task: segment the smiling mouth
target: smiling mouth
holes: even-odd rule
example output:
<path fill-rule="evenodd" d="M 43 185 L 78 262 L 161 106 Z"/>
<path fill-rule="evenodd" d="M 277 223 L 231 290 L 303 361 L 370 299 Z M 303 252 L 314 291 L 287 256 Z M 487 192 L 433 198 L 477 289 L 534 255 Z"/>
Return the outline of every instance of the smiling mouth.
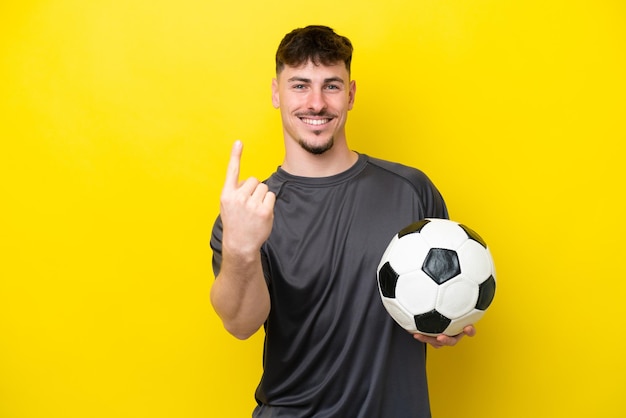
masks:
<path fill-rule="evenodd" d="M 304 123 L 308 125 L 316 126 L 320 126 L 325 124 L 331 121 L 331 118 L 317 119 L 313 119 L 305 118 L 301 117 L 300 120 Z"/>

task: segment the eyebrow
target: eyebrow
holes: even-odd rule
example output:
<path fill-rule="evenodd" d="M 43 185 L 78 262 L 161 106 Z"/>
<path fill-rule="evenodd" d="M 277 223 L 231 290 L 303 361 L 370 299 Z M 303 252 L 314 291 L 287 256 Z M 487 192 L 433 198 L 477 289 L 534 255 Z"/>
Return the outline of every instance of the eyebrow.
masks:
<path fill-rule="evenodd" d="M 294 82 L 296 81 L 301 82 L 310 83 L 312 80 L 308 78 L 296 76 L 290 78 L 286 81 L 290 82 Z M 324 83 L 328 83 L 337 82 L 343 84 L 345 84 L 343 79 L 339 77 L 332 77 L 324 79 Z"/>

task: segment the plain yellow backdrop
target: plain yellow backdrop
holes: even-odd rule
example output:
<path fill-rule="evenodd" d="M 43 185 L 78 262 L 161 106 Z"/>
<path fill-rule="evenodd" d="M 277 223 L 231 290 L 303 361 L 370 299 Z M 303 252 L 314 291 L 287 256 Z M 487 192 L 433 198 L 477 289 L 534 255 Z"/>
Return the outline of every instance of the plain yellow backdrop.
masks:
<path fill-rule="evenodd" d="M 493 306 L 477 325 L 478 335 L 456 347 L 429 351 L 428 363 L 434 416 L 439 418 L 624 417 L 626 280 L 624 273 L 624 165 L 626 74 L 626 4 L 622 1 L 457 0 L 321 1 L 311 3 L 242 1 L 30 0 L 2 2 L 0 11 L 0 418 L 174 417 L 248 417 L 254 404 L 253 392 L 261 372 L 262 332 L 241 343 L 225 333 L 207 300 L 211 282 L 209 238 L 230 146 L 235 139 L 244 140 L 243 176 L 267 177 L 283 159 L 279 114 L 270 104 L 274 51 L 285 32 L 306 24 L 325 24 L 350 37 L 355 45 L 353 77 L 357 82 L 356 103 L 348 121 L 348 137 L 354 150 L 422 168 L 446 197 L 452 218 L 475 228 L 491 246 L 498 272 L 498 289 Z"/>

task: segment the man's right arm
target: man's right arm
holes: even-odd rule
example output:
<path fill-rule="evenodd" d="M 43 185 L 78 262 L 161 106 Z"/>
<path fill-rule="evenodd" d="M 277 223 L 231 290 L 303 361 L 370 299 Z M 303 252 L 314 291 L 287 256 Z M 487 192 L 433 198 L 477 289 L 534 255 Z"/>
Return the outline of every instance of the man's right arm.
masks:
<path fill-rule="evenodd" d="M 211 289 L 211 303 L 228 331 L 237 338 L 246 339 L 256 332 L 265 321 L 270 311 L 270 297 L 263 273 L 260 249 L 271 233 L 275 195 L 269 191 L 266 185 L 253 178 L 240 183 L 238 179 L 242 147 L 241 141 L 237 141 L 233 146 L 225 182 L 220 201 L 220 215 L 223 227 L 222 240 L 222 259 L 220 271 Z"/>

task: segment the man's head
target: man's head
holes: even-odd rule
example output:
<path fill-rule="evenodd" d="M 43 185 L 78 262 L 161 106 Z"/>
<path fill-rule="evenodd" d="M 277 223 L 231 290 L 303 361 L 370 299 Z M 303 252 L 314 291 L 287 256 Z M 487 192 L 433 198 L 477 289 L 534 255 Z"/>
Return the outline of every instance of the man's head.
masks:
<path fill-rule="evenodd" d="M 327 66 L 343 62 L 349 74 L 352 56 L 353 48 L 349 39 L 343 36 L 338 35 L 330 27 L 313 25 L 303 28 L 299 28 L 292 31 L 285 36 L 281 42 L 276 53 L 276 71 L 277 75 L 281 72 L 286 65 L 293 67 L 298 67 L 310 61 L 316 65 L 323 65 Z"/>
<path fill-rule="evenodd" d="M 350 65 L 352 54 L 352 45 L 347 38 L 335 34 L 332 29 L 322 26 L 310 26 L 295 30 L 286 35 L 280 44 L 276 56 L 277 75 L 272 84 L 272 104 L 281 110 L 284 134 L 288 151 L 293 149 L 294 144 L 312 154 L 321 155 L 332 149 L 339 142 L 340 148 L 334 150 L 346 150 L 345 125 L 348 111 L 352 109 L 355 95 L 356 85 L 350 78 Z"/>

